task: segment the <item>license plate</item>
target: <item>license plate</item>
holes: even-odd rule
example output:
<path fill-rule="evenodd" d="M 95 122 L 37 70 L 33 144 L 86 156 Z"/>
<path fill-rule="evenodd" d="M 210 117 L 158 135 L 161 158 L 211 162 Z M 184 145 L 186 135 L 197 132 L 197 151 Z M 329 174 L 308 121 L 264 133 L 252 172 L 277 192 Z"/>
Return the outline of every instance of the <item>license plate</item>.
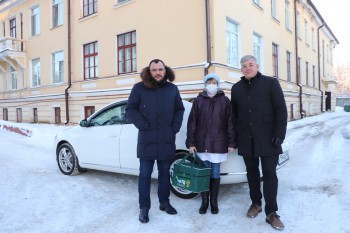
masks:
<path fill-rule="evenodd" d="M 283 152 L 285 153 L 279 155 L 279 158 L 278 165 L 281 166 L 289 160 L 289 155 L 288 151 Z"/>

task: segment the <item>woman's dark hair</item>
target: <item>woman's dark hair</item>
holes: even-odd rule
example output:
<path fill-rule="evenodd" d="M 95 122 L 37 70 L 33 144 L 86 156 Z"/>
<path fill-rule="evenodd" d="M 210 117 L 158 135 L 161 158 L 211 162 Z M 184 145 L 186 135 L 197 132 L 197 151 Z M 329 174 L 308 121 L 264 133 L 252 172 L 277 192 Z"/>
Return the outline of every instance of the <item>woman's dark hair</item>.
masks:
<path fill-rule="evenodd" d="M 145 85 L 146 86 L 150 88 L 154 88 L 158 86 L 159 84 L 152 76 L 150 72 L 150 67 L 152 63 L 156 63 L 156 64 L 160 62 L 164 65 L 166 74 L 163 81 L 169 80 L 167 81 L 172 82 L 175 80 L 175 74 L 173 70 L 169 67 L 165 65 L 163 61 L 159 59 L 154 59 L 150 61 L 149 66 L 144 68 L 141 73 L 140 75 Z"/>

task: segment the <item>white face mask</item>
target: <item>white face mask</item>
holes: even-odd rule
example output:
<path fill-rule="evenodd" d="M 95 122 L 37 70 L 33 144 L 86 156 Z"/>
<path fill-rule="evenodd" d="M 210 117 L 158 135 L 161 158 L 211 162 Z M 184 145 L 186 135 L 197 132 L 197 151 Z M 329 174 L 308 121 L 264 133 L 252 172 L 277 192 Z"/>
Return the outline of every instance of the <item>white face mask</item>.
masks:
<path fill-rule="evenodd" d="M 205 87 L 208 93 L 211 94 L 216 94 L 218 90 L 218 86 L 215 84 L 207 84 L 209 85 L 205 85 L 207 86 Z"/>

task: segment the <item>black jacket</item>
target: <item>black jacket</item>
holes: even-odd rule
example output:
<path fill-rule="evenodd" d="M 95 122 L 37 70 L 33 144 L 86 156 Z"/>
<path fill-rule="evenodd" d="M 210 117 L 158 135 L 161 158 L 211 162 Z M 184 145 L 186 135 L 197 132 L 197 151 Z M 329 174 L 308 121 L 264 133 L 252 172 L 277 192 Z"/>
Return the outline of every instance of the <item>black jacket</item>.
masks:
<path fill-rule="evenodd" d="M 232 107 L 236 120 L 237 132 L 238 154 L 243 156 L 256 157 L 275 155 L 281 154 L 282 150 L 281 146 L 274 146 L 272 143 L 272 137 L 283 139 L 285 138 L 287 123 L 287 110 L 283 92 L 280 86 L 278 79 L 262 75 L 260 72 L 250 81 L 242 77 L 240 81 L 233 85 L 231 91 L 231 99 Z"/>
<path fill-rule="evenodd" d="M 235 147 L 234 138 L 235 138 L 233 121 L 231 103 L 221 90 L 212 98 L 208 97 L 207 93 L 204 91 L 194 100 L 187 124 L 187 134 L 186 147 L 196 146 L 198 152 L 223 153 L 228 153 L 228 147 Z"/>
<path fill-rule="evenodd" d="M 184 107 L 177 86 L 165 80 L 162 84 L 154 88 L 146 87 L 144 83 L 140 82 L 134 85 L 127 103 L 126 111 L 128 116 L 139 130 L 138 136 L 137 153 L 137 158 L 148 159 L 152 159 L 161 160 L 172 159 L 175 153 L 176 148 L 175 143 L 175 135 L 180 129 L 183 121 Z"/>

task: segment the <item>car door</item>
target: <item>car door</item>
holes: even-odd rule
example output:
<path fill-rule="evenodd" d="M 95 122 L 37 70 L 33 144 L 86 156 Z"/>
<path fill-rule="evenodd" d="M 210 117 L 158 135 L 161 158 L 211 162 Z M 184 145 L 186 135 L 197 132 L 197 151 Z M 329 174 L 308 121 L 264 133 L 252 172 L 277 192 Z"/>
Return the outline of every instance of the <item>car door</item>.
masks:
<path fill-rule="evenodd" d="M 126 114 L 123 117 L 123 127 L 121 131 L 120 138 L 120 158 L 121 168 L 124 169 L 124 172 L 130 174 L 138 174 L 139 168 L 139 161 L 137 157 L 137 147 L 138 129 L 131 122 L 128 118 Z"/>
<path fill-rule="evenodd" d="M 90 166 L 102 166 L 105 168 L 102 170 L 114 170 L 120 168 L 119 154 L 120 138 L 120 134 L 122 126 L 122 116 L 125 111 L 125 104 L 115 105 L 109 108 L 104 109 L 92 117 L 88 122 L 88 127 L 82 128 L 81 136 L 78 140 L 80 145 L 84 146 L 79 146 L 81 155 L 83 153 L 79 162 L 82 164 L 86 164 Z"/>

